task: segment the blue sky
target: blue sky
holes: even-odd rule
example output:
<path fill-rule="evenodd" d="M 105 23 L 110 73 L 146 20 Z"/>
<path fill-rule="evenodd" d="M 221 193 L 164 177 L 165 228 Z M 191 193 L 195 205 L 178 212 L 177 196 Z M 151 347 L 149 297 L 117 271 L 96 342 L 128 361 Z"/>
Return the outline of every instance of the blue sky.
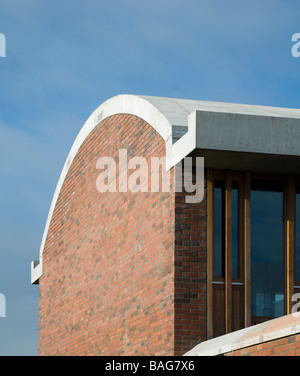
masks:
<path fill-rule="evenodd" d="M 30 286 L 30 261 L 38 258 L 40 245 L 49 208 L 58 178 L 68 153 L 77 134 L 93 110 L 104 101 L 117 94 L 134 94 L 300 108 L 300 59 L 291 56 L 292 35 L 300 31 L 300 5 L 298 0 L 223 1 L 219 0 L 109 0 L 46 1 L 42 0 L 0 0 L 0 32 L 6 36 L 6 58 L 0 58 L 0 234 L 0 292 L 6 295 L 7 318 L 0 318 L 0 355 L 36 355 L 38 336 L 38 286 Z"/>

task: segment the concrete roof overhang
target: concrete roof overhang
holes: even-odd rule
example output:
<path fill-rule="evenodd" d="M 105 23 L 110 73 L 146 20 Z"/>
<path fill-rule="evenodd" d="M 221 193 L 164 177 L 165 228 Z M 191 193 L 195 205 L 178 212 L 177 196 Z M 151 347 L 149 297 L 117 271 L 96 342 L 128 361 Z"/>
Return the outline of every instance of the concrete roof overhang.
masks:
<path fill-rule="evenodd" d="M 220 169 L 227 169 L 244 170 L 269 173 L 300 173 L 300 127 L 299 110 L 275 109 L 273 113 L 269 107 L 266 112 L 258 113 L 256 105 L 252 112 L 246 113 L 236 113 L 230 112 L 224 113 L 199 110 L 196 110 L 196 145 L 199 152 L 205 159 L 205 166 Z"/>
<path fill-rule="evenodd" d="M 166 168 L 170 169 L 187 156 L 193 152 L 205 157 L 205 167 L 280 173 L 300 173 L 300 110 L 238 104 L 155 97 L 128 95 L 118 95 L 108 100 L 98 107 L 89 117 L 76 138 L 65 163 L 56 187 L 50 208 L 41 244 L 39 261 L 32 261 L 31 268 L 31 283 L 36 284 L 42 274 L 42 261 L 43 251 L 55 205 L 65 178 L 72 162 L 79 149 L 92 130 L 104 119 L 115 114 L 130 114 L 140 117 L 152 126 L 164 139 L 166 147 Z"/>

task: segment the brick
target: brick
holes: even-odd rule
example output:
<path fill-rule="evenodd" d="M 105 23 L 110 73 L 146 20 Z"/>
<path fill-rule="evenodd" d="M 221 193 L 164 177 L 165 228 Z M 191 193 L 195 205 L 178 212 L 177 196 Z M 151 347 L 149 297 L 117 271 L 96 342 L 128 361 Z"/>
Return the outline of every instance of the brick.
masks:
<path fill-rule="evenodd" d="M 144 156 L 147 160 L 152 156 L 165 156 L 165 141 L 146 123 L 139 118 L 129 115 L 115 115 L 105 120 L 95 128 L 82 145 L 71 166 L 60 193 L 53 215 L 45 245 L 43 263 L 44 274 L 40 279 L 39 342 L 39 355 L 65 354 L 72 355 L 100 354 L 105 355 L 146 355 L 153 354 L 174 355 L 174 226 L 175 220 L 174 193 L 99 193 L 96 188 L 96 180 L 99 172 L 96 168 L 96 160 L 102 156 L 117 157 L 119 149 L 123 148 L 129 150 L 128 155 Z M 147 135 L 151 131 L 151 140 Z"/>
<path fill-rule="evenodd" d="M 128 158 L 135 156 L 143 156 L 149 161 L 152 156 L 161 157 L 165 155 L 165 142 L 150 125 L 135 116 L 119 114 L 106 119 L 93 130 L 81 147 L 74 159 L 64 182 L 53 213 L 43 254 L 43 274 L 40 279 L 39 326 L 39 355 L 181 355 L 206 338 L 206 196 L 202 203 L 190 205 L 185 202 L 186 193 L 164 192 L 133 192 L 99 193 L 96 188 L 96 180 L 99 174 L 95 164 L 100 156 L 110 156 L 116 160 L 118 169 L 119 149 L 128 149 Z M 148 175 L 148 184 L 152 180 Z"/>

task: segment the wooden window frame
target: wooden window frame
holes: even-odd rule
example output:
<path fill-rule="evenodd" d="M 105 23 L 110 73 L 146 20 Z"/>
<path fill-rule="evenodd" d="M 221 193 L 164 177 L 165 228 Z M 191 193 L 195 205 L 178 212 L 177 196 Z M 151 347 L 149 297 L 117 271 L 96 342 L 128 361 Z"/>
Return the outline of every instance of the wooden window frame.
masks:
<path fill-rule="evenodd" d="M 294 269 L 294 291 L 297 290 L 297 292 L 300 292 L 300 281 L 297 281 L 296 278 L 296 274 Z M 295 191 L 297 195 L 297 187 L 299 187 L 300 189 L 300 176 L 296 176 L 298 177 L 295 177 Z M 294 251 L 294 255 L 293 259 L 294 261 L 294 265 L 296 265 L 296 235 L 295 237 L 295 241 L 294 245 L 295 245 Z M 296 211 L 295 213 L 295 233 L 296 231 Z M 296 208 L 296 204 L 295 202 L 295 206 Z M 296 201 L 296 196 L 295 199 Z M 300 239 L 299 240 L 300 242 Z M 292 255 L 291 256 L 292 258 Z"/>
<path fill-rule="evenodd" d="M 229 333 L 232 328 L 232 285 L 237 284 L 244 286 L 244 328 L 251 325 L 251 179 L 274 180 L 281 180 L 284 184 L 284 202 L 283 245 L 284 295 L 284 314 L 291 314 L 292 306 L 292 297 L 294 293 L 294 285 L 300 286 L 300 281 L 295 281 L 295 251 L 296 247 L 295 236 L 296 198 L 296 186 L 300 185 L 300 177 L 292 175 L 265 174 L 248 172 L 240 172 L 207 169 L 207 176 L 207 293 L 207 339 L 213 338 L 213 283 L 224 283 L 225 303 L 225 333 Z M 214 253 L 215 255 L 214 232 L 214 201 L 215 181 L 223 181 L 225 184 L 225 211 L 224 215 L 225 235 L 225 273 L 224 278 L 214 278 Z M 232 279 L 232 245 L 231 230 L 232 214 L 231 210 L 232 206 L 232 183 L 236 181 L 239 185 L 238 208 L 238 227 L 239 279 Z"/>

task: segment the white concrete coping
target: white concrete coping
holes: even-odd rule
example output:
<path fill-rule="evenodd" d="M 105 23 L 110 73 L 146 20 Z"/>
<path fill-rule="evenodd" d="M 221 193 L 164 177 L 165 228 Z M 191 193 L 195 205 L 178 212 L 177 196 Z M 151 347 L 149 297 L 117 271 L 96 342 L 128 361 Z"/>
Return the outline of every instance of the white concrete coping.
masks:
<path fill-rule="evenodd" d="M 222 123 L 214 124 L 215 128 L 210 126 L 215 114 L 226 114 L 226 122 L 229 118 L 228 114 L 250 115 L 263 117 L 300 119 L 300 110 L 226 103 L 209 102 L 190 100 L 129 95 L 118 95 L 101 104 L 89 117 L 76 138 L 65 163 L 58 181 L 51 204 L 45 227 L 40 249 L 40 259 L 31 263 L 31 282 L 36 284 L 43 271 L 43 265 L 42 261 L 43 251 L 53 213 L 60 191 L 73 160 L 86 138 L 99 123 L 110 116 L 118 114 L 129 114 L 137 116 L 144 120 L 158 132 L 165 141 L 166 149 L 166 167 L 168 171 L 189 154 L 200 145 L 204 148 L 210 148 L 210 143 L 218 145 Z M 183 127 L 188 126 L 188 131 L 177 141 L 173 145 L 172 138 L 172 126 Z M 228 122 L 227 149 L 231 150 L 232 138 L 230 132 L 232 127 Z M 207 128 L 209 133 L 204 137 L 198 136 L 198 141 L 196 137 L 197 127 L 201 133 Z M 260 133 L 251 138 L 250 149 L 255 146 L 256 138 L 260 138 Z M 202 120 L 206 112 L 209 116 L 203 124 Z M 243 124 L 243 129 L 247 129 L 247 119 Z M 294 137 L 293 144 L 299 139 Z M 299 132 L 297 128 L 293 135 Z M 287 135 L 285 139 L 292 139 Z M 288 141 L 285 148 L 289 147 Z M 252 130 L 248 130 L 249 135 Z M 214 137 L 211 141 L 209 137 Z"/>
<path fill-rule="evenodd" d="M 43 262 L 42 264 L 43 251 L 49 228 L 52 216 L 60 191 L 72 162 L 84 141 L 96 126 L 105 119 L 113 115 L 120 114 L 129 114 L 137 116 L 144 120 L 156 130 L 164 140 L 166 145 L 166 165 L 167 169 L 171 168 L 181 160 L 196 147 L 196 135 L 195 120 L 191 124 L 188 119 L 189 113 L 186 109 L 174 100 L 167 98 L 161 98 L 127 95 L 118 95 L 108 100 L 98 107 L 90 116 L 82 128 L 75 140 L 65 163 L 57 184 L 49 211 L 43 236 L 40 249 L 40 260 L 31 262 L 31 283 L 36 285 L 43 271 Z M 185 134 L 173 145 L 172 140 L 172 125 L 181 126 L 186 126 L 190 124 L 190 130 Z"/>
<path fill-rule="evenodd" d="M 277 318 L 240 330 L 218 337 L 212 339 L 201 343 L 183 355 L 186 356 L 213 356 L 222 355 L 237 350 L 251 346 L 274 340 L 300 333 L 300 312 L 295 313 Z"/>
<path fill-rule="evenodd" d="M 31 264 L 31 284 L 38 284 L 38 281 L 40 277 L 42 274 L 42 269 L 41 271 L 42 263 L 41 265 L 40 261 L 32 261 Z"/>

